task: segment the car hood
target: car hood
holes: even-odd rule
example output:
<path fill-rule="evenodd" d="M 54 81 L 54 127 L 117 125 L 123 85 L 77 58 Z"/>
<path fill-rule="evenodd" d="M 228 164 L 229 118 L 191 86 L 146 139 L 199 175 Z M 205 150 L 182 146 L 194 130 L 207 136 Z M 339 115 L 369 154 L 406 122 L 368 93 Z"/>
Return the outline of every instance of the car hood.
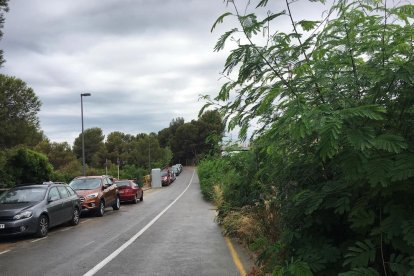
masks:
<path fill-rule="evenodd" d="M 0 217 L 4 217 L 13 216 L 17 214 L 38 204 L 38 202 L 31 202 L 27 203 L 22 203 L 4 204 L 0 204 Z"/>
<path fill-rule="evenodd" d="M 99 188 L 98 189 L 84 190 L 75 190 L 76 193 L 80 196 L 84 196 L 84 197 L 90 194 L 94 193 L 98 193 L 102 190 Z"/>

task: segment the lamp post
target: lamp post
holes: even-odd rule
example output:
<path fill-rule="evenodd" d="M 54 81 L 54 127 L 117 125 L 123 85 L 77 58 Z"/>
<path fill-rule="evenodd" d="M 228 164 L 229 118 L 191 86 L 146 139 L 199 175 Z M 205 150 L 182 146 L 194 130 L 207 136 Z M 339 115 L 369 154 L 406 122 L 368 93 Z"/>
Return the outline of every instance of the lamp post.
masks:
<path fill-rule="evenodd" d="M 86 176 L 85 167 L 85 157 L 84 140 L 84 130 L 83 113 L 83 97 L 90 96 L 91 96 L 91 93 L 82 93 L 81 95 L 80 93 L 81 99 L 81 112 L 82 130 L 82 154 L 83 172 L 83 176 Z"/>

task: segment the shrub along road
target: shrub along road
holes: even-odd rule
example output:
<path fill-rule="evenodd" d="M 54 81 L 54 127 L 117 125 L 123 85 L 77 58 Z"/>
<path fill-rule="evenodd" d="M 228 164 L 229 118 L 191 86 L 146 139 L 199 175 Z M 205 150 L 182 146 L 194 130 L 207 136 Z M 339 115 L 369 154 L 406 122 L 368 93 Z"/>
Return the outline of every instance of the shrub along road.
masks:
<path fill-rule="evenodd" d="M 124 204 L 119 211 L 111 211 L 109 207 L 104 217 L 84 216 L 77 227 L 60 227 L 50 231 L 48 238 L 38 240 L 30 238 L 0 239 L 0 271 L 7 275 L 164 275 L 240 275 L 240 270 L 235 266 L 233 258 L 219 228 L 213 221 L 215 214 L 211 205 L 202 200 L 197 175 L 193 168 L 186 168 L 171 186 L 145 192 L 144 201 L 137 204 Z M 241 253 L 242 260 L 248 259 Z"/>

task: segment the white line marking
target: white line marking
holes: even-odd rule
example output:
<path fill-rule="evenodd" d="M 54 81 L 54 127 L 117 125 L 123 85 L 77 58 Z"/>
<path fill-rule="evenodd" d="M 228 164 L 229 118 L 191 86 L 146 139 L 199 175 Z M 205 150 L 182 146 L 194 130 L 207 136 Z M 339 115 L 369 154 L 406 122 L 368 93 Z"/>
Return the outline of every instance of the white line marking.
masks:
<path fill-rule="evenodd" d="M 88 243 L 83 246 L 86 247 L 91 244 L 95 242 L 96 241 L 92 241 Z"/>
<path fill-rule="evenodd" d="M 12 250 L 7 250 L 0 252 L 0 255 L 4 254 L 11 251 Z"/>
<path fill-rule="evenodd" d="M 84 276 L 91 276 L 95 274 L 107 264 L 111 261 L 116 257 L 131 244 L 139 237 L 158 220 L 164 213 L 180 199 L 183 194 L 187 191 L 191 184 L 195 173 L 195 169 L 189 183 L 183 192 L 170 204 L 153 219 L 143 228 L 120 247 L 102 261 L 99 263 L 86 273 L 85 272 Z"/>
<path fill-rule="evenodd" d="M 74 227 L 67 227 L 61 230 L 59 231 L 62 232 L 67 231 L 73 228 Z"/>
<path fill-rule="evenodd" d="M 31 241 L 31 243 L 37 242 L 41 240 L 45 239 L 48 237 L 45 237 L 41 238 Z"/>
<path fill-rule="evenodd" d="M 80 223 L 84 223 L 90 221 L 92 219 L 87 219 L 83 221 Z"/>

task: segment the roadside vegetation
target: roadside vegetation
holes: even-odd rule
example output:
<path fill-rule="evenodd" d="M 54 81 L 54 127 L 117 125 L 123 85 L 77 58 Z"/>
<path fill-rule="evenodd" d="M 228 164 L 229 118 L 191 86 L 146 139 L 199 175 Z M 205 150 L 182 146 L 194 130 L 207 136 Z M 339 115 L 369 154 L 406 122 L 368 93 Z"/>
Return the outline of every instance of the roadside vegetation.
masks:
<path fill-rule="evenodd" d="M 218 40 L 215 50 L 233 47 L 226 61 L 223 73 L 228 79 L 215 99 L 206 98 L 207 106 L 216 106 L 224 116 L 229 130 L 239 125 L 242 140 L 248 137 L 252 124 L 256 126 L 248 151 L 225 156 L 214 156 L 202 161 L 198 169 L 203 195 L 217 204 L 218 214 L 217 221 L 223 225 L 225 233 L 241 238 L 256 254 L 260 272 L 278 275 L 414 275 L 414 190 L 412 186 L 414 178 L 414 6 L 406 2 L 368 1 L 334 1 L 319 21 L 299 18 L 296 2 L 286 1 L 283 8 L 270 6 L 270 1 L 248 1 L 244 7 L 241 1 L 226 1 L 231 11 L 219 17 L 213 29 L 224 21 L 236 24 Z M 291 22 L 290 30 L 281 29 L 281 22 Z M 311 5 L 321 5 L 316 1 Z"/>

